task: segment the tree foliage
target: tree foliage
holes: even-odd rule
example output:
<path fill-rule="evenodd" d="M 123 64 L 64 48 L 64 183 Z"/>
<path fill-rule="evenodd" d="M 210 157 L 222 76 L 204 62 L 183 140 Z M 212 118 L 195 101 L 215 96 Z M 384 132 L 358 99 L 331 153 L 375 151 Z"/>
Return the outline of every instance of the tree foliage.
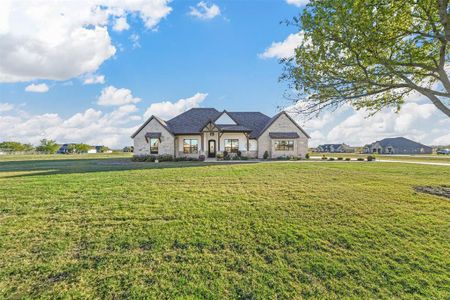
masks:
<path fill-rule="evenodd" d="M 30 144 L 23 144 L 19 142 L 10 141 L 0 142 L 0 150 L 6 151 L 17 152 L 23 152 L 30 151 L 34 150 L 34 147 Z"/>
<path fill-rule="evenodd" d="M 92 148 L 91 146 L 86 144 L 80 143 L 81 144 L 76 144 L 75 147 L 77 153 L 86 153 L 88 150 Z"/>
<path fill-rule="evenodd" d="M 42 141 L 41 139 L 40 145 L 37 147 L 36 148 L 37 151 L 51 153 L 55 153 L 59 150 L 60 146 L 53 140 L 43 139 Z"/>
<path fill-rule="evenodd" d="M 448 0 L 311 0 L 298 18 L 294 18 L 293 22 L 304 37 L 293 58 L 283 60 L 286 67 L 282 79 L 287 80 L 298 93 L 293 98 L 303 112 L 315 113 L 328 108 L 335 108 L 347 103 L 358 109 L 365 108 L 374 113 L 386 107 L 393 107 L 398 111 L 408 95 L 413 92 L 417 92 L 428 98 L 437 108 L 450 117 L 450 82 L 447 72 L 449 57 L 450 26 Z"/>

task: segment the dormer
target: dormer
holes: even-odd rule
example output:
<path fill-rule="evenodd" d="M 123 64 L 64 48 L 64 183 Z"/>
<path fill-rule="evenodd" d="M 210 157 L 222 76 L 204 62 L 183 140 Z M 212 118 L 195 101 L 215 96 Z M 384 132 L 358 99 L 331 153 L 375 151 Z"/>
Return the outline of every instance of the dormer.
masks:
<path fill-rule="evenodd" d="M 214 123 L 218 125 L 238 125 L 230 116 L 226 111 L 225 109 L 217 119 L 216 119 Z"/>

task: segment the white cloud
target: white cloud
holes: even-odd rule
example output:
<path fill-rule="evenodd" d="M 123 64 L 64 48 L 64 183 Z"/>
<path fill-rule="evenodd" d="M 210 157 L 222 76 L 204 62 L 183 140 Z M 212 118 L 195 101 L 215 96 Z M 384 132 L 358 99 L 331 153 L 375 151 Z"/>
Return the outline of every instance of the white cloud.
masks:
<path fill-rule="evenodd" d="M 34 84 L 28 85 L 25 89 L 25 91 L 29 92 L 44 93 L 48 91 L 49 89 L 49 87 L 44 83 L 40 84 Z"/>
<path fill-rule="evenodd" d="M 105 79 L 104 75 L 87 74 L 87 75 L 84 79 L 83 84 L 103 84 L 105 83 Z"/>
<path fill-rule="evenodd" d="M 323 143 L 340 143 L 344 142 L 351 145 L 360 146 L 385 138 L 402 136 L 429 145 L 450 144 L 449 134 L 450 120 L 424 97 L 413 93 L 408 98 L 406 102 L 402 107 L 399 113 L 396 113 L 390 109 L 385 109 L 371 117 L 368 117 L 369 113 L 365 110 L 356 110 L 346 105 L 332 112 L 330 111 L 322 113 L 319 117 L 308 120 L 302 120 L 298 116 L 294 116 L 304 128 L 311 135 L 310 146 L 316 146 Z"/>
<path fill-rule="evenodd" d="M 303 6 L 309 3 L 309 0 L 286 0 L 287 3 L 290 4 L 300 7 L 301 6 Z"/>
<path fill-rule="evenodd" d="M 267 48 L 263 53 L 259 54 L 259 57 L 264 59 L 271 58 L 276 58 L 280 59 L 293 57 L 295 54 L 295 49 L 302 43 L 303 39 L 303 33 L 293 33 L 288 36 L 284 41 L 280 42 L 273 42 L 270 47 Z"/>
<path fill-rule="evenodd" d="M 205 100 L 208 95 L 207 93 L 196 93 L 195 95 L 189 98 L 184 99 L 180 99 L 176 102 L 164 101 L 159 103 L 155 103 L 151 104 L 149 108 L 146 111 L 144 115 L 145 118 L 149 118 L 150 116 L 154 115 L 167 120 L 172 118 L 177 115 L 187 110 L 192 108 L 197 107 Z"/>
<path fill-rule="evenodd" d="M 115 148 L 120 148 L 133 142 L 129 137 L 138 127 L 137 120 L 141 120 L 140 116 L 134 114 L 138 109 L 133 105 L 126 105 L 117 108 L 111 112 L 107 113 L 90 108 L 83 112 L 77 113 L 66 119 L 57 114 L 52 113 L 30 116 L 0 116 L 0 140 L 11 140 L 24 142 L 38 144 L 41 139 L 48 138 L 53 139 L 60 143 L 75 142 L 81 142 L 93 145 L 105 145 Z"/>
<path fill-rule="evenodd" d="M 132 93 L 129 89 L 121 88 L 117 88 L 113 86 L 108 86 L 102 90 L 101 94 L 98 100 L 97 104 L 105 106 L 117 106 L 134 103 L 137 103 L 141 101 L 141 98 L 133 97 Z"/>
<path fill-rule="evenodd" d="M 112 44 L 108 31 L 108 27 L 114 19 L 114 29 L 126 30 L 126 15 L 134 14 L 140 17 L 147 28 L 154 29 L 160 21 L 170 13 L 171 9 L 168 5 L 169 0 L 95 0 L 81 1 L 35 0 L 23 1 L 1 0 L 0 5 L 0 58 L 0 82 L 15 82 L 39 79 L 64 80 L 97 70 L 101 64 L 115 54 L 116 49 Z"/>
<path fill-rule="evenodd" d="M 129 23 L 128 25 L 126 17 L 119 17 L 121 18 L 116 18 L 115 21 L 113 28 L 113 30 L 120 32 L 120 31 L 127 30 L 130 28 Z"/>
<path fill-rule="evenodd" d="M 14 107 L 15 106 L 9 103 L 0 103 L 0 113 L 3 112 L 11 111 Z"/>
<path fill-rule="evenodd" d="M 196 7 L 191 7 L 190 10 L 189 15 L 190 15 L 203 20 L 209 20 L 215 18 L 215 17 L 220 15 L 221 13 L 219 6 L 215 4 L 210 4 L 209 6 L 206 2 L 202 1 L 199 1 L 201 2 L 197 3 Z"/>
<path fill-rule="evenodd" d="M 139 40 L 140 40 L 140 36 L 137 34 L 131 34 L 129 38 L 132 43 L 132 45 L 133 49 L 138 48 L 142 47 L 141 46 Z"/>

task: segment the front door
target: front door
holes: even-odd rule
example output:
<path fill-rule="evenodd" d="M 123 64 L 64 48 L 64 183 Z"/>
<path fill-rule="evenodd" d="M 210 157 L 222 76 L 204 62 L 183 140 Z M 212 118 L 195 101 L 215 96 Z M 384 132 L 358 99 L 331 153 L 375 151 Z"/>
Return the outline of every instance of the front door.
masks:
<path fill-rule="evenodd" d="M 208 145 L 208 157 L 213 158 L 216 156 L 216 141 L 214 140 L 209 140 Z"/>

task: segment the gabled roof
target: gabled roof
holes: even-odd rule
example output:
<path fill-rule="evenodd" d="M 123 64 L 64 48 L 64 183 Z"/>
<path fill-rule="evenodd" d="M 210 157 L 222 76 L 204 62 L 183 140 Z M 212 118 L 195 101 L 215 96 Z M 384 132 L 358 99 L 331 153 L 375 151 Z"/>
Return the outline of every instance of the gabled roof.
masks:
<path fill-rule="evenodd" d="M 278 114 L 271 118 L 260 112 L 230 112 L 226 111 L 220 112 L 213 108 L 193 108 L 167 121 L 165 121 L 155 116 L 151 116 L 131 137 L 134 138 L 152 119 L 156 119 L 161 125 L 173 135 L 186 134 L 199 134 L 208 123 L 212 123 L 221 130 L 235 132 L 250 132 L 250 139 L 257 139 L 280 115 L 285 114 L 309 139 L 309 136 L 289 115 L 284 112 Z M 214 121 L 218 119 L 225 112 L 237 125 L 223 124 L 215 124 Z"/>
<path fill-rule="evenodd" d="M 386 138 L 376 142 L 374 143 L 379 143 L 381 147 L 386 147 L 390 146 L 396 148 L 412 149 L 425 147 L 429 148 L 428 146 L 421 144 L 405 138 L 403 137 L 398 137 L 394 138 Z"/>
<path fill-rule="evenodd" d="M 281 112 L 272 117 L 269 121 L 259 133 L 257 137 L 258 137 L 264 133 L 281 115 L 283 115 L 287 116 L 290 121 L 292 121 L 293 125 L 294 123 L 298 129 L 308 138 L 310 138 L 310 136 L 291 118 L 285 111 L 281 111 Z"/>
<path fill-rule="evenodd" d="M 173 134 L 168 125 L 165 121 L 156 116 L 152 115 L 148 120 L 135 131 L 131 137 L 132 138 L 134 138 L 149 122 L 154 119 L 158 121 L 169 133 Z"/>

